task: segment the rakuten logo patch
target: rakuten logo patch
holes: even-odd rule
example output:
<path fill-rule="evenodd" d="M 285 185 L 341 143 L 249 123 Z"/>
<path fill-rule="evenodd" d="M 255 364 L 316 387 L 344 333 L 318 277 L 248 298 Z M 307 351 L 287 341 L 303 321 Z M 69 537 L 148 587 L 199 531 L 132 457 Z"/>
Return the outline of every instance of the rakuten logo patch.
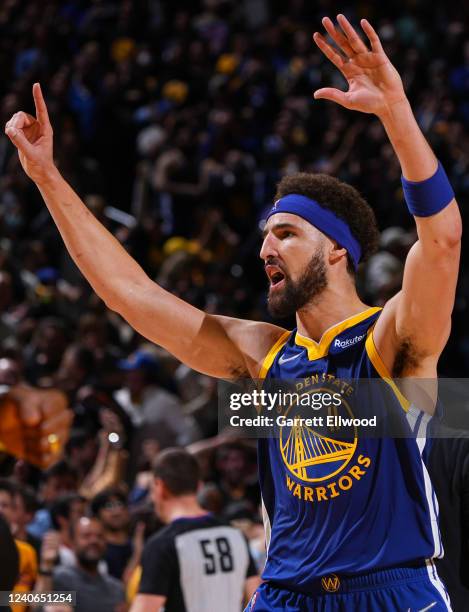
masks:
<path fill-rule="evenodd" d="M 362 340 L 365 336 L 365 334 L 361 334 L 363 335 L 356 336 L 350 339 L 341 340 L 337 339 L 335 339 L 333 346 L 339 348 L 347 348 L 354 345 Z"/>

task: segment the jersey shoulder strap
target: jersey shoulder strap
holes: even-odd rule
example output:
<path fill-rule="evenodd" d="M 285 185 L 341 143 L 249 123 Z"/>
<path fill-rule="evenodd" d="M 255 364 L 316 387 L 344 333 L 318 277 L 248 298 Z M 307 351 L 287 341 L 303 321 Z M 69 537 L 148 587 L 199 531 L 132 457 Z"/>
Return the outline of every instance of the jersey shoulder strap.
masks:
<path fill-rule="evenodd" d="M 265 357 L 259 372 L 258 378 L 263 379 L 265 378 L 275 359 L 279 353 L 283 348 L 288 341 L 290 336 L 296 332 L 296 330 L 291 331 L 287 331 L 283 334 L 280 337 L 277 341 L 271 348 Z"/>

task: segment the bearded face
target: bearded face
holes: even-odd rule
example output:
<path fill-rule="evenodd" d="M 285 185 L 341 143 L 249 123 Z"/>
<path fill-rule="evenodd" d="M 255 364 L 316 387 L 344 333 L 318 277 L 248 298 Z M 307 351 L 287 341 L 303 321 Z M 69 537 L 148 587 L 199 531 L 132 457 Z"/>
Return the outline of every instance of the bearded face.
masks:
<path fill-rule="evenodd" d="M 272 317 L 279 318 L 285 318 L 295 314 L 299 310 L 316 299 L 327 288 L 327 274 L 322 249 L 318 248 L 295 282 L 283 268 L 273 257 L 265 263 L 279 270 L 270 275 L 270 284 L 268 298 L 268 310 Z"/>

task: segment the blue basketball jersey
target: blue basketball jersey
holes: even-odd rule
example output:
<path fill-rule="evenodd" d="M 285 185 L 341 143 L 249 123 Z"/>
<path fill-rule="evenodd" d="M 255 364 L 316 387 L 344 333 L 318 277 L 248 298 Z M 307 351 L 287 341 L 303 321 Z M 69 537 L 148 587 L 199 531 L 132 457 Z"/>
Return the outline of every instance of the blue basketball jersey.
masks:
<path fill-rule="evenodd" d="M 357 406 L 353 405 L 354 416 L 361 418 L 379 413 L 418 433 L 416 437 L 354 437 L 346 442 L 336 439 L 333 428 L 325 435 L 315 436 L 314 429 L 282 426 L 278 437 L 258 440 L 260 482 L 262 494 L 267 546 L 267 559 L 262 578 L 287 589 L 310 594 L 319 579 L 330 574 L 355 575 L 386 568 L 397 567 L 442 555 L 437 515 L 438 506 L 422 456 L 425 450 L 424 426 L 430 418 L 408 404 L 391 380 L 374 344 L 372 331 L 381 309 L 371 308 L 327 330 L 319 343 L 298 334 L 296 330 L 284 334 L 265 357 L 260 378 L 303 381 L 306 387 L 309 380 L 354 381 L 361 379 L 385 379 Z"/>

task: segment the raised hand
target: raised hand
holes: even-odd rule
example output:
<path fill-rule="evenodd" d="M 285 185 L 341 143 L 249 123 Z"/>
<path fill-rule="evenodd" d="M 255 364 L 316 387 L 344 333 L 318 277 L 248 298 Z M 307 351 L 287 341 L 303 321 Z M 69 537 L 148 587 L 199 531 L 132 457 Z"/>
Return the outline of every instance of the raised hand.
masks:
<path fill-rule="evenodd" d="M 58 559 L 61 541 L 59 532 L 51 530 L 46 532 L 43 538 L 41 547 L 40 560 L 41 569 L 48 571 L 52 571 Z"/>
<path fill-rule="evenodd" d="M 3 450 L 17 457 L 25 460 L 41 468 L 47 468 L 60 458 L 65 444 L 68 438 L 73 415 L 72 411 L 68 408 L 66 397 L 59 391 L 52 389 L 35 389 L 21 385 L 17 385 L 9 390 L 6 396 L 2 397 L 0 427 L 0 439 Z"/>
<path fill-rule="evenodd" d="M 323 26 L 336 45 L 337 49 L 327 42 L 321 34 L 316 32 L 313 37 L 315 42 L 323 53 L 338 69 L 347 81 L 349 89 L 345 92 L 334 88 L 321 88 L 314 93 L 314 98 L 331 100 L 349 109 L 382 116 L 390 111 L 391 107 L 397 103 L 407 101 L 401 78 L 384 51 L 378 36 L 373 28 L 366 19 L 361 19 L 361 26 L 369 41 L 371 49 L 367 47 L 345 16 L 340 14 L 337 16 L 338 28 L 327 16 L 322 20 Z"/>
<path fill-rule="evenodd" d="M 33 88 L 33 95 L 36 113 L 36 118 L 29 114 L 22 111 L 15 113 L 5 126 L 5 132 L 17 149 L 22 167 L 30 178 L 35 182 L 39 183 L 47 178 L 55 169 L 53 157 L 53 132 L 49 119 L 47 109 L 39 83 L 34 83 Z"/>

